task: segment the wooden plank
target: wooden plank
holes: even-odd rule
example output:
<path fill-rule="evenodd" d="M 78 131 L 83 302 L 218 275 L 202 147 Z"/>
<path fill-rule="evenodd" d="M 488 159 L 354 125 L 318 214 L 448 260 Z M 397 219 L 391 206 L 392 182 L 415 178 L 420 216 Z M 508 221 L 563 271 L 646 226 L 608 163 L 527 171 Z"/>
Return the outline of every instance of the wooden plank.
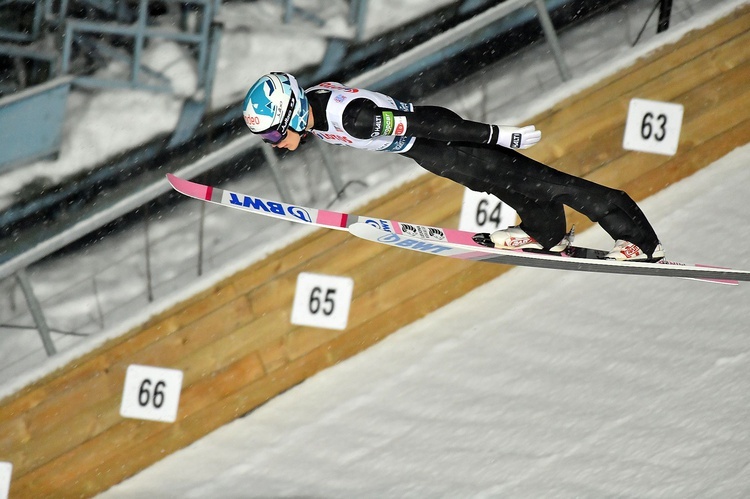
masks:
<path fill-rule="evenodd" d="M 673 158 L 660 168 L 651 170 L 622 186 L 636 199 L 643 199 L 676 182 L 694 173 L 724 156 L 740 145 L 747 142 L 747 138 L 750 137 L 750 120 L 746 119 L 728 131 L 696 146 L 690 155 Z"/>
<path fill-rule="evenodd" d="M 682 65 L 670 71 L 664 71 L 659 80 L 641 84 L 636 88 L 631 88 L 616 96 L 610 96 L 610 100 L 595 110 L 591 110 L 566 128 L 554 127 L 546 122 L 537 123 L 538 128 L 543 129 L 544 138 L 537 146 L 529 150 L 529 156 L 575 175 L 586 175 L 591 171 L 592 166 L 616 153 L 622 139 L 611 141 L 624 130 L 630 100 L 636 97 L 671 102 L 684 103 L 687 95 L 697 87 L 705 86 L 735 68 L 746 64 L 750 56 L 744 48 L 750 45 L 750 31 L 734 38 L 730 42 L 706 52 L 690 64 Z M 615 149 L 610 151 L 602 150 L 608 144 Z M 569 114 L 575 114 L 575 109 Z"/>
<path fill-rule="evenodd" d="M 397 319 L 399 323 L 408 324 L 423 317 L 430 312 L 465 294 L 472 289 L 500 275 L 512 267 L 485 263 L 463 262 L 451 262 L 448 273 L 441 272 L 435 276 L 435 283 L 423 292 L 397 302 L 387 313 L 376 314 L 369 320 L 353 327 L 351 334 L 357 339 L 356 343 L 343 338 L 338 338 L 325 347 L 335 363 L 350 357 L 383 339 L 396 330 L 392 325 Z M 372 301 L 380 297 L 371 297 L 360 307 L 365 308 L 372 306 Z"/>
<path fill-rule="evenodd" d="M 134 363 L 170 367 L 188 352 L 209 342 L 216 336 L 215 331 L 223 329 L 229 331 L 236 329 L 239 317 L 246 315 L 247 304 L 243 297 L 231 303 L 233 307 L 229 310 L 223 307 L 176 333 L 164 338 L 147 351 L 140 350 L 134 357 L 124 358 L 108 366 L 105 374 L 90 378 L 50 397 L 43 403 L 26 412 L 22 416 L 29 431 L 41 437 L 31 440 L 11 454 L 19 473 L 24 473 L 41 465 L 107 429 L 118 421 L 118 417 L 105 419 L 100 416 L 104 407 L 115 406 L 118 410 L 126 367 Z"/>
<path fill-rule="evenodd" d="M 633 65 L 606 78 L 591 87 L 560 102 L 538 116 L 535 122 L 548 121 L 548 127 L 555 129 L 566 129 L 577 120 L 610 101 L 615 96 L 621 95 L 628 91 L 639 88 L 642 83 L 656 80 L 665 72 L 694 59 L 738 35 L 746 33 L 750 27 L 750 9 L 743 7 L 731 15 L 721 19 L 707 28 L 693 31 L 675 43 L 662 47 L 638 60 Z"/>
<path fill-rule="evenodd" d="M 717 78 L 710 84 L 698 87 L 689 95 L 685 95 L 686 109 L 699 109 L 695 111 L 686 111 L 678 150 L 680 161 L 691 154 L 691 150 L 706 141 L 729 130 L 750 116 L 750 108 L 737 107 L 747 102 L 749 91 L 747 84 L 750 79 L 750 62 L 731 72 Z M 587 176 L 592 181 L 606 185 L 625 185 L 653 170 L 661 167 L 671 158 L 667 156 L 625 151 L 623 154 Z M 711 101 L 716 94 L 716 88 L 721 88 L 722 97 L 727 98 L 725 102 L 712 108 L 707 108 L 702 105 L 703 101 Z"/>
<path fill-rule="evenodd" d="M 54 400 L 69 389 L 93 380 L 98 383 L 97 378 L 108 373 L 109 366 L 113 363 L 117 350 L 112 347 L 113 343 L 132 347 L 140 342 L 129 341 L 136 335 L 141 342 L 146 343 L 162 337 L 166 331 L 159 325 L 151 330 L 152 335 L 136 330 L 114 342 L 110 342 L 81 358 L 75 365 L 75 369 L 59 370 L 47 376 L 11 397 L 7 398 L 0 407 L 0 420 L 9 422 L 18 417 L 24 418 L 23 426 L 28 426 L 27 419 L 32 416 L 39 405 L 50 405 Z M 200 296 L 209 298 L 203 300 L 199 297 L 188 300 L 187 304 L 173 316 L 166 319 L 175 327 L 180 324 L 190 322 L 231 295 L 223 292 L 224 288 L 215 287 Z M 17 435 L 23 444 L 27 432 L 13 432 L 9 435 Z M 15 465 L 14 469 L 18 472 L 22 467 Z M 66 421 L 60 413 L 59 421 Z M 76 404 L 70 404 L 66 407 L 76 407 Z M 0 451 L 6 448 L 0 443 Z M 92 393 L 97 393 L 95 386 Z M 0 430 L 4 429 L 2 422 Z M 12 425 L 19 425 L 13 421 Z"/>
<path fill-rule="evenodd" d="M 594 88 L 576 95 L 576 101 L 567 101 L 558 105 L 558 111 L 553 115 L 541 115 L 535 119 L 537 124 L 544 122 L 546 128 L 557 131 L 564 136 L 587 116 L 598 115 L 600 109 L 611 104 L 613 100 L 619 100 L 622 95 L 648 97 L 651 92 L 666 91 L 675 96 L 673 84 L 691 86 L 693 82 L 683 74 L 691 68 L 704 69 L 703 65 L 695 64 L 699 59 L 714 73 L 732 68 L 723 66 L 742 63 L 748 59 L 747 51 L 741 49 L 745 44 L 741 39 L 746 38 L 750 16 L 746 18 L 734 20 L 729 24 L 731 31 L 728 38 L 721 43 L 709 37 L 699 37 L 693 45 L 699 47 L 695 50 L 686 52 L 682 46 L 675 46 L 666 51 L 664 57 L 655 59 L 647 58 L 648 64 L 640 69 L 634 68 L 624 73 L 620 73 L 598 84 Z M 708 73 L 697 75 L 701 78 L 710 77 Z M 665 84 L 665 78 L 671 78 L 669 84 Z M 717 67 L 717 61 L 726 61 Z"/>
<path fill-rule="evenodd" d="M 181 407 L 177 422 L 170 425 L 129 420 L 116 426 L 117 433 L 123 435 L 111 440 L 112 435 L 102 435 L 83 444 L 80 452 L 71 452 L 62 457 L 56 465 L 47 466 L 23 477 L 18 482 L 19 491 L 40 490 L 49 497 L 64 490 L 66 495 L 89 494 L 112 474 L 124 478 L 132 473 L 193 441 L 196 433 L 202 434 L 227 422 L 226 413 L 219 409 L 224 406 L 232 415 L 232 419 L 244 413 L 237 410 L 243 403 L 230 404 L 222 402 L 222 392 L 213 389 L 211 400 L 198 399 L 194 402 L 202 407 L 193 417 L 185 418 Z M 251 359 L 245 359 L 217 376 L 212 383 L 217 387 L 240 386 L 244 387 L 242 394 L 246 395 L 248 387 L 257 387 L 257 383 L 243 379 L 245 373 L 254 372 L 245 365 Z M 278 388 L 277 383 L 286 381 L 287 374 L 278 373 L 275 378 L 265 377 L 257 381 Z M 306 365 L 305 371 L 297 374 L 302 378 L 293 380 L 293 385 L 312 374 Z M 262 396 L 263 403 L 271 396 L 266 391 Z M 112 441 L 122 443 L 113 447 Z M 252 393 L 253 398 L 259 394 Z"/>

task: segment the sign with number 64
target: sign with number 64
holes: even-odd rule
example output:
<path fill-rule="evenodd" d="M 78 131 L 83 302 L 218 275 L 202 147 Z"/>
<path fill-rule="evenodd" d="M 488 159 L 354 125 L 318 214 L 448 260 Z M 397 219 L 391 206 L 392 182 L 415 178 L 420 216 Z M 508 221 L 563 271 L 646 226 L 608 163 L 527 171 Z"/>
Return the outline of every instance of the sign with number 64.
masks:
<path fill-rule="evenodd" d="M 166 422 L 174 422 L 176 419 L 183 377 L 183 372 L 178 370 L 133 364 L 128 367 L 126 374 L 120 412 L 123 417 Z"/>
<path fill-rule="evenodd" d="M 633 98 L 630 102 L 623 142 L 623 149 L 669 155 L 674 155 L 678 147 L 684 109 L 682 105 L 657 101 Z"/>
<path fill-rule="evenodd" d="M 493 232 L 497 230 L 504 229 L 515 224 L 517 217 L 515 210 L 492 194 L 475 192 L 465 188 L 464 193 L 459 223 L 459 230 L 475 232 Z"/>

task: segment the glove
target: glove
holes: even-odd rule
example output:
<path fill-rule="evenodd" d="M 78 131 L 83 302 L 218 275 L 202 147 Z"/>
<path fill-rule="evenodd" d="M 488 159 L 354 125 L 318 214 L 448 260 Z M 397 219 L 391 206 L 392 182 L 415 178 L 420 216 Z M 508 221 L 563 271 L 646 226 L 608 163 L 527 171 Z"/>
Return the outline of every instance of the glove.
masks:
<path fill-rule="evenodd" d="M 498 131 L 496 143 L 501 146 L 516 149 L 526 149 L 536 144 L 541 138 L 541 131 L 535 129 L 534 125 L 525 126 L 520 128 L 511 126 L 503 126 L 495 125 L 492 127 L 497 127 Z"/>

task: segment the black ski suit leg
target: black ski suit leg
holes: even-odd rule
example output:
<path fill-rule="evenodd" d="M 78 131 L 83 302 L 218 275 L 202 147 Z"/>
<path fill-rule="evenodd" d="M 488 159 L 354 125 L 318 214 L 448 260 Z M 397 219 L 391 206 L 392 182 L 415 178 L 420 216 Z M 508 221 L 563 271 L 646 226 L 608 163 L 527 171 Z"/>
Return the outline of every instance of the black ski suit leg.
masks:
<path fill-rule="evenodd" d="M 476 192 L 486 192 L 494 195 L 516 210 L 521 220 L 521 225 L 524 230 L 547 248 L 557 245 L 566 234 L 566 223 L 563 203 L 543 197 L 531 197 L 518 188 L 523 186 L 523 179 L 517 178 L 515 165 L 508 169 L 502 168 L 505 162 L 497 163 L 496 148 L 486 149 L 472 147 L 454 146 L 439 142 L 420 139 L 409 152 L 403 154 L 413 159 L 424 168 L 431 172 L 454 181 Z"/>
<path fill-rule="evenodd" d="M 576 179 L 566 190 L 574 192 L 558 196 L 565 204 L 585 215 L 593 221 L 598 223 L 614 239 L 622 239 L 633 243 L 640 247 L 645 253 L 651 255 L 659 243 L 658 237 L 640 208 L 630 196 L 624 191 L 613 189 L 580 178 L 572 177 Z M 581 198 L 575 192 L 585 192 L 587 197 Z"/>
<path fill-rule="evenodd" d="M 554 169 L 512 150 L 503 147 L 462 144 L 451 144 L 423 139 L 418 139 L 411 150 L 405 154 L 433 173 L 450 179 L 478 192 L 487 192 L 493 194 L 514 208 L 520 216 L 524 230 L 548 248 L 558 243 L 567 231 L 563 205 L 569 206 L 600 225 L 614 239 L 623 239 L 636 244 L 646 253 L 651 254 L 658 243 L 657 235 L 641 210 L 628 194 Z"/>
<path fill-rule="evenodd" d="M 566 205 L 583 214 L 598 224 L 614 239 L 623 239 L 636 244 L 645 252 L 650 255 L 659 243 L 658 237 L 642 211 L 630 196 L 623 191 L 610 188 L 554 169 L 510 149 L 502 149 L 498 155 L 510 160 L 518 172 L 523 172 L 522 192 L 531 198 L 547 199 Z"/>
<path fill-rule="evenodd" d="M 643 251 L 650 255 L 659 243 L 658 237 L 640 208 L 630 196 L 623 191 L 610 188 L 554 169 L 510 149 L 503 149 L 499 154 L 509 160 L 519 172 L 523 172 L 522 192 L 531 198 L 547 199 L 566 205 L 583 214 L 598 224 L 614 239 L 623 239 L 638 245 Z"/>

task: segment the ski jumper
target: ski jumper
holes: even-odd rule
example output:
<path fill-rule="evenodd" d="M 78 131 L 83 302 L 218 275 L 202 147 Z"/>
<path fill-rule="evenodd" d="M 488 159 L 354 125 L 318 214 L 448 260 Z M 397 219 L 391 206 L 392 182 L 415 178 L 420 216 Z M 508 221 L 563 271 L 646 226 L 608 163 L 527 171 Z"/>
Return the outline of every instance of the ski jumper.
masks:
<path fill-rule="evenodd" d="M 435 106 L 416 106 L 398 101 L 386 95 L 362 89 L 349 88 L 338 83 L 328 82 L 309 88 L 306 93 L 314 118 L 313 134 L 325 142 L 369 150 L 395 152 L 411 158 L 428 171 L 456 182 L 474 191 L 493 194 L 516 210 L 521 220 L 521 228 L 546 248 L 557 245 L 567 232 L 564 204 L 598 223 L 613 238 L 632 242 L 650 255 L 659 243 L 657 235 L 641 210 L 628 194 L 554 169 L 509 148 L 496 145 L 498 126 L 465 120 L 449 109 Z"/>

